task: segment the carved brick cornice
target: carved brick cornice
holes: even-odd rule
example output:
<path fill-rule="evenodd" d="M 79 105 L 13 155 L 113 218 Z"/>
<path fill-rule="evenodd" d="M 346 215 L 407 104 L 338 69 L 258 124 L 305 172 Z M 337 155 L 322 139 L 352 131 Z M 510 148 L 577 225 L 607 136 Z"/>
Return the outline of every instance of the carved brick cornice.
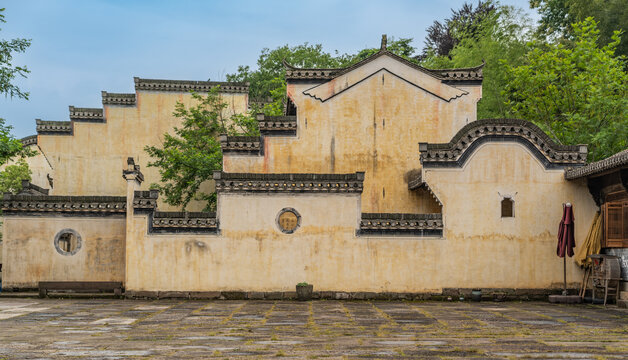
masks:
<path fill-rule="evenodd" d="M 194 92 L 208 92 L 213 88 L 220 85 L 220 93 L 248 93 L 249 89 L 249 83 L 224 82 L 204 81 L 172 80 L 150 79 L 142 79 L 135 76 L 135 90 L 154 91 Z"/>
<path fill-rule="evenodd" d="M 297 125 L 297 120 L 296 116 L 266 116 L 263 114 L 258 114 L 257 119 L 260 132 L 264 135 L 296 135 Z"/>
<path fill-rule="evenodd" d="M 134 193 L 133 206 L 134 210 L 139 211 L 137 210 L 144 211 L 154 211 L 157 207 L 157 201 L 159 193 L 158 190 L 149 190 L 147 191 L 135 191 Z"/>
<path fill-rule="evenodd" d="M 21 139 L 20 140 L 23 146 L 37 145 L 37 141 L 38 137 L 37 135 L 30 135 L 32 136 L 28 136 Z"/>
<path fill-rule="evenodd" d="M 45 121 L 40 119 L 36 119 L 36 130 L 38 134 L 49 135 L 73 135 L 73 129 L 71 121 Z"/>
<path fill-rule="evenodd" d="M 600 175 L 609 171 L 622 167 L 628 167 L 628 148 L 615 154 L 605 159 L 594 162 L 582 167 L 576 168 L 571 168 L 565 171 L 565 179 L 570 180 L 576 179 L 589 176 Z"/>
<path fill-rule="evenodd" d="M 481 65 L 474 67 L 467 68 L 447 69 L 429 69 L 429 71 L 441 77 L 444 82 L 481 82 L 483 79 L 483 68 L 485 64 L 484 61 Z"/>
<path fill-rule="evenodd" d="M 219 138 L 221 144 L 221 148 L 223 153 L 227 153 L 247 155 L 261 155 L 262 144 L 263 138 L 259 136 L 233 136 L 221 135 Z"/>
<path fill-rule="evenodd" d="M 218 228 L 218 222 L 215 213 L 191 212 L 160 212 L 158 211 L 153 214 L 152 223 L 152 231 L 171 232 L 198 231 L 215 232 Z"/>
<path fill-rule="evenodd" d="M 586 145 L 566 146 L 557 144 L 537 126 L 525 120 L 511 119 L 485 119 L 472 122 L 463 127 L 453 138 L 449 143 L 437 144 L 420 143 L 419 147 L 421 162 L 424 168 L 445 167 L 461 167 L 477 147 L 486 142 L 517 142 L 527 147 L 541 162 L 547 168 L 563 168 L 569 166 L 577 166 L 586 164 L 587 150 Z"/>
<path fill-rule="evenodd" d="M 33 184 L 28 180 L 22 180 L 21 182 L 22 188 L 18 194 L 19 195 L 48 195 L 49 193 L 49 189 L 45 189 Z"/>
<path fill-rule="evenodd" d="M 106 91 L 102 91 L 102 105 L 125 105 L 132 106 L 136 104 L 136 93 L 110 93 Z"/>
<path fill-rule="evenodd" d="M 449 69 L 428 69 L 384 49 L 359 62 L 344 68 L 322 69 L 302 68 L 298 68 L 289 64 L 284 60 L 284 64 L 287 80 L 313 80 L 326 81 L 347 73 L 368 63 L 382 56 L 387 55 L 408 66 L 437 78 L 442 81 L 447 83 L 466 82 L 475 82 L 480 83 L 483 79 L 483 74 L 482 70 L 484 62 L 479 66 L 467 68 Z"/>
<path fill-rule="evenodd" d="M 34 195 L 13 195 L 5 194 L 2 203 L 2 210 L 4 215 L 14 215 L 29 214 L 33 215 L 56 214 L 89 215 L 106 215 L 125 214 L 126 210 L 126 198 L 114 196 L 56 196 Z"/>
<path fill-rule="evenodd" d="M 73 106 L 69 106 L 69 116 L 72 121 L 91 122 L 103 122 L 105 121 L 102 108 L 78 108 Z"/>
<path fill-rule="evenodd" d="M 226 173 L 218 171 L 213 173 L 217 192 L 256 192 L 279 193 L 361 193 L 363 190 L 364 172 L 360 172 L 348 174 L 273 174 L 237 173 Z"/>
<path fill-rule="evenodd" d="M 438 235 L 442 234 L 443 227 L 442 214 L 437 213 L 433 214 L 410 214 L 388 213 L 362 213 L 360 224 L 359 233 L 407 233 L 429 235 Z"/>

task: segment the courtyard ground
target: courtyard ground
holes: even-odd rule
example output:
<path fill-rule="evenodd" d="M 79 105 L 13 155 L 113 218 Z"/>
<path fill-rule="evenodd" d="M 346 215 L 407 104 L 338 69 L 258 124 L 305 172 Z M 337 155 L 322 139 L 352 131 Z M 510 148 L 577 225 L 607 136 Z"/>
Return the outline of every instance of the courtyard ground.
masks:
<path fill-rule="evenodd" d="M 628 358 L 628 309 L 587 305 L 559 305 L 536 302 L 475 303 L 463 302 L 374 302 L 323 301 L 301 302 L 277 301 L 182 301 L 168 300 L 148 301 L 105 299 L 50 299 L 0 298 L 0 359 L 33 359 L 86 358 L 109 359 L 144 358 L 155 359 L 192 358 L 297 358 L 301 359 L 388 358 L 454 359 L 459 358 L 553 358 L 581 359 Z"/>

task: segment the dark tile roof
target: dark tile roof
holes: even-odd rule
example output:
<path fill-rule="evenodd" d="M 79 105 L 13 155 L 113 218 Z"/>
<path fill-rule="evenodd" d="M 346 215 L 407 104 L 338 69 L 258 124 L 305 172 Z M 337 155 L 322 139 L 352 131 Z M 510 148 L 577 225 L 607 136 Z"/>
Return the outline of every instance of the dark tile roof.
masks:
<path fill-rule="evenodd" d="M 426 143 L 418 144 L 421 155 L 421 162 L 424 168 L 437 167 L 461 167 L 477 147 L 486 142 L 517 142 L 527 147 L 539 160 L 547 168 L 564 168 L 570 166 L 577 166 L 586 164 L 587 149 L 586 145 L 569 146 L 556 144 L 550 137 L 537 126 L 530 122 L 518 119 L 484 119 L 471 122 L 463 127 L 452 139 L 449 143 L 430 144 Z"/>
<path fill-rule="evenodd" d="M 91 122 L 103 122 L 105 121 L 102 108 L 82 108 L 71 106 L 69 106 L 69 117 L 72 121 Z"/>
<path fill-rule="evenodd" d="M 608 171 L 623 167 L 628 167 L 628 148 L 615 154 L 605 159 L 594 162 L 582 167 L 568 169 L 565 173 L 565 179 L 570 180 L 591 176 L 600 175 Z"/>
<path fill-rule="evenodd" d="M 263 141 L 263 137 L 259 136 L 233 136 L 221 135 L 219 138 L 221 145 L 222 152 L 225 154 L 229 153 L 239 155 L 237 154 L 246 155 L 261 155 Z"/>
<path fill-rule="evenodd" d="M 188 92 L 208 92 L 212 87 L 220 86 L 220 93 L 248 93 L 249 87 L 249 83 L 228 82 L 204 81 L 178 80 L 148 79 L 144 79 L 135 77 L 135 90 L 163 91 Z"/>
<path fill-rule="evenodd" d="M 136 105 L 136 93 L 110 93 L 106 91 L 102 91 L 102 105 Z"/>
<path fill-rule="evenodd" d="M 37 195 L 15 195 L 5 194 L 1 204 L 3 213 L 7 215 L 13 214 L 17 215 L 24 214 L 65 214 L 88 215 L 108 215 L 125 214 L 126 210 L 126 197 L 110 196 L 59 196 Z"/>
<path fill-rule="evenodd" d="M 73 131 L 72 122 L 70 121 L 45 121 L 40 119 L 36 119 L 36 130 L 38 134 L 53 135 L 72 135 Z"/>
<path fill-rule="evenodd" d="M 294 193 L 308 192 L 321 193 L 332 193 L 336 192 L 347 193 L 361 193 L 363 188 L 364 174 L 363 172 L 344 174 L 288 173 L 276 173 L 272 174 L 264 173 L 228 173 L 216 171 L 214 177 L 217 192 L 254 192 L 283 193 L 287 192 Z"/>
<path fill-rule="evenodd" d="M 442 214 L 438 213 L 426 214 L 384 213 L 362 213 L 358 234 L 367 234 L 384 235 L 388 234 L 395 235 L 404 233 L 409 234 L 423 236 L 441 236 L 443 228 Z"/>
<path fill-rule="evenodd" d="M 22 144 L 22 146 L 37 145 L 37 135 L 30 135 L 32 136 L 28 136 L 21 139 L 20 140 Z"/>
<path fill-rule="evenodd" d="M 330 80 L 349 72 L 382 56 L 387 55 L 415 69 L 437 78 L 445 82 L 451 82 L 468 81 L 481 82 L 483 78 L 483 70 L 484 62 L 480 65 L 475 67 L 452 69 L 428 69 L 386 50 L 380 50 L 380 51 L 365 59 L 348 67 L 327 69 L 298 68 L 289 64 L 284 61 L 284 65 L 286 69 L 286 80 Z"/>

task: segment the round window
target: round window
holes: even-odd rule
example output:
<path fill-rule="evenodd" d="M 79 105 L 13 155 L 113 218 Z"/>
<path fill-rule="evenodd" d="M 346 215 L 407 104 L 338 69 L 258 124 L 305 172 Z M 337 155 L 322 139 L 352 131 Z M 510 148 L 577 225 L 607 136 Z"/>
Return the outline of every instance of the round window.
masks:
<path fill-rule="evenodd" d="M 300 225 L 301 217 L 298 212 L 294 209 L 290 208 L 283 208 L 279 213 L 277 217 L 277 224 L 279 228 L 283 233 L 290 234 L 297 230 Z"/>
<path fill-rule="evenodd" d="M 63 255 L 73 255 L 77 253 L 80 249 L 82 244 L 82 240 L 80 235 L 75 230 L 71 229 L 63 229 L 55 236 L 54 243 L 57 252 Z"/>

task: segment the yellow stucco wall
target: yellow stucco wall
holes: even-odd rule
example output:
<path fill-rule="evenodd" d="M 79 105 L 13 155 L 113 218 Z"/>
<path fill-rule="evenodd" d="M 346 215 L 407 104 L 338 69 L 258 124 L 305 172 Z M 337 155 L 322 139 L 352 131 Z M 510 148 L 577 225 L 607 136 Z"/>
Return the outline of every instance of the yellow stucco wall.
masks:
<path fill-rule="evenodd" d="M 447 286 L 462 282 L 471 287 L 478 287 L 488 282 L 504 288 L 516 285 L 522 287 L 548 286 L 562 281 L 562 260 L 556 256 L 557 231 L 562 214 L 562 204 L 569 202 L 574 205 L 576 245 L 582 244 L 597 208 L 587 189 L 586 183 L 565 181 L 563 170 L 545 170 L 541 163 L 522 145 L 515 143 L 487 143 L 475 150 L 462 169 L 423 169 L 423 178 L 443 204 L 444 235 L 451 249 L 455 249 L 459 256 L 442 256 L 442 285 Z M 503 196 L 510 196 L 514 201 L 514 218 L 501 218 L 501 201 Z M 567 260 L 569 281 L 581 281 L 579 269 L 571 258 Z"/>
<path fill-rule="evenodd" d="M 584 183 L 565 182 L 562 170 L 545 170 L 537 159 L 524 147 L 515 143 L 488 143 L 478 148 L 462 169 L 424 169 L 424 176 L 443 204 L 444 237 L 388 236 L 356 236 L 360 215 L 360 196 L 335 194 L 219 194 L 220 235 L 147 234 L 147 215 L 134 215 L 127 245 L 128 259 L 127 290 L 200 291 L 235 290 L 258 291 L 291 291 L 297 283 L 304 281 L 314 284 L 317 290 L 392 292 L 437 292 L 444 288 L 540 288 L 559 287 L 562 283 L 562 260 L 555 255 L 556 238 L 563 202 L 572 202 L 576 217 L 576 244 L 581 245 L 596 208 Z M 302 226 L 293 234 L 282 234 L 276 226 L 276 215 L 284 207 L 295 208 L 302 215 Z M 515 200 L 515 218 L 501 219 L 500 194 L 513 196 Z M 581 273 L 572 259 L 568 259 L 568 283 L 573 284 L 581 280 Z"/>
<path fill-rule="evenodd" d="M 114 218 L 92 217 L 54 217 L 32 216 L 5 216 L 2 224 L 3 238 L 3 287 L 36 288 L 38 281 L 124 281 L 125 224 L 125 219 L 121 217 Z M 68 228 L 73 229 L 79 233 L 82 239 L 81 249 L 75 255 L 62 255 L 55 250 L 54 241 L 55 235 L 60 231 Z"/>
<path fill-rule="evenodd" d="M 469 122 L 476 120 L 476 103 L 481 97 L 481 86 L 466 86 L 459 89 L 442 83 L 434 78 L 384 55 L 377 60 L 322 85 L 333 89 L 337 94 L 324 102 L 302 93 L 318 85 L 314 83 L 289 83 L 287 89 L 288 94 L 297 107 L 297 137 L 264 137 L 264 156 L 224 155 L 224 168 L 226 172 L 287 173 L 350 173 L 358 171 L 365 171 L 364 191 L 362 198 L 362 212 L 394 212 L 417 213 L 440 212 L 439 206 L 427 193 L 407 190 L 407 173 L 420 168 L 418 142 L 448 142 L 459 129 Z M 448 101 L 440 97 L 450 98 L 451 94 L 462 94 Z"/>
<path fill-rule="evenodd" d="M 126 191 L 125 183 L 121 180 L 121 169 L 125 167 L 127 158 L 132 156 L 150 181 L 143 184 L 143 189 L 148 189 L 151 182 L 158 182 L 160 178 L 158 169 L 146 166 L 151 159 L 144 150 L 145 145 L 161 146 L 164 132 L 173 133 L 173 126 L 180 126 L 180 120 L 172 116 L 177 100 L 189 107 L 194 101 L 189 93 L 157 91 L 136 91 L 136 106 L 104 105 L 104 113 L 107 123 L 74 122 L 74 135 L 38 135 L 38 144 L 47 158 L 38 156 L 28 160 L 33 173 L 34 183 L 45 188 L 49 188 L 46 176 L 49 172 L 54 179 L 54 186 L 51 190 L 50 195 L 124 195 Z M 239 93 L 222 95 L 225 102 L 229 104 L 226 114 L 246 112 L 248 104 L 248 95 Z M 190 211 L 201 210 L 205 204 L 194 203 L 189 206 Z M 163 210 L 176 210 L 161 201 L 160 206 Z M 206 189 L 212 187 L 208 182 Z M 46 158 L 49 165 L 44 162 Z"/>

